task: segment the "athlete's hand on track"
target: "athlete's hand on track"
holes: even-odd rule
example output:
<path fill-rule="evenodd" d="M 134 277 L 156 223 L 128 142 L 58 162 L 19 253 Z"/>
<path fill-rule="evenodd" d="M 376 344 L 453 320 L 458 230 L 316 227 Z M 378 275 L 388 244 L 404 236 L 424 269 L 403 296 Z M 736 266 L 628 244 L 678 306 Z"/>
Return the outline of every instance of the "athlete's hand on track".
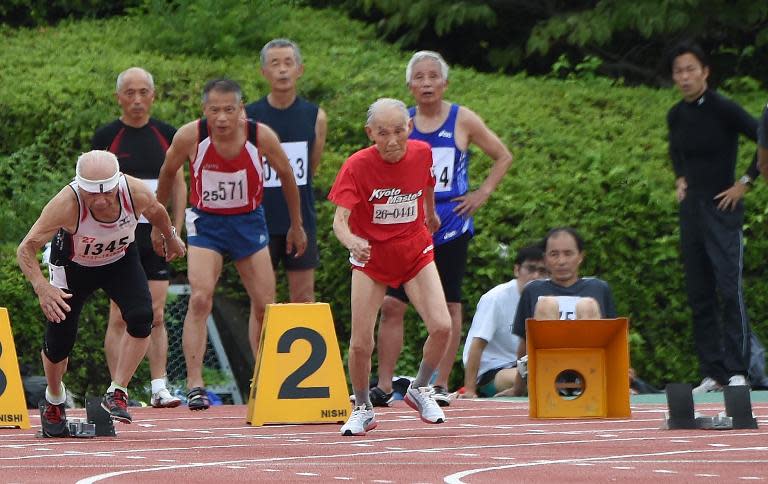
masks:
<path fill-rule="evenodd" d="M 294 257 L 298 258 L 305 252 L 307 245 L 307 236 L 302 226 L 295 227 L 291 224 L 286 235 L 286 254 L 294 253 Z"/>
<path fill-rule="evenodd" d="M 489 195 L 479 190 L 475 190 L 458 197 L 453 198 L 452 201 L 457 201 L 460 203 L 454 208 L 454 212 L 458 215 L 468 217 L 474 214 L 488 199 Z"/>
<path fill-rule="evenodd" d="M 66 313 L 72 310 L 65 300 L 73 296 L 47 282 L 36 289 L 40 306 L 47 320 L 56 323 L 62 322 L 66 317 Z"/>

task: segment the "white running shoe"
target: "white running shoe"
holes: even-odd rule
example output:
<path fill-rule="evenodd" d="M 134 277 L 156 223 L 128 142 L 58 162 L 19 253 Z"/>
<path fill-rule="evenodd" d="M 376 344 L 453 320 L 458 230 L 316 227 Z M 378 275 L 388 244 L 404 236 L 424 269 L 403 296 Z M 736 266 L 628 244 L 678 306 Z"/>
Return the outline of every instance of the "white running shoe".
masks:
<path fill-rule="evenodd" d="M 361 405 L 354 408 L 347 422 L 341 427 L 341 435 L 346 436 L 363 436 L 368 431 L 375 429 L 377 425 L 373 409 L 368 409 L 365 405 Z"/>
<path fill-rule="evenodd" d="M 705 377 L 699 386 L 693 388 L 692 393 L 704 393 L 720 391 L 722 390 L 722 385 L 721 385 L 711 377 Z"/>
<path fill-rule="evenodd" d="M 730 377 L 729 382 L 729 386 L 746 386 L 747 384 L 745 377 L 742 375 L 734 375 Z"/>
<path fill-rule="evenodd" d="M 181 400 L 177 397 L 171 395 L 168 389 L 164 388 L 157 393 L 153 393 L 151 397 L 151 406 L 155 408 L 173 408 L 177 407 L 181 404 Z"/>
<path fill-rule="evenodd" d="M 412 408 L 418 411 L 423 422 L 433 424 L 444 423 L 446 419 L 442 409 L 434 399 L 434 391 L 432 387 L 418 387 L 420 388 L 409 387 L 404 398 L 405 402 Z"/>

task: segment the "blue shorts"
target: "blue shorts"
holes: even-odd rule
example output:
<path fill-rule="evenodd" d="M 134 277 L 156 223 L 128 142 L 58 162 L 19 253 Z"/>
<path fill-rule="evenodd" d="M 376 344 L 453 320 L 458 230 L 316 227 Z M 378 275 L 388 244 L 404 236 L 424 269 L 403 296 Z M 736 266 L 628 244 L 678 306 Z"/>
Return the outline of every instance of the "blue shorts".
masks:
<path fill-rule="evenodd" d="M 224 215 L 206 213 L 195 208 L 188 208 L 186 212 L 186 220 L 187 240 L 190 246 L 199 247 L 213 250 L 223 255 L 227 254 L 234 260 L 239 260 L 249 256 L 266 247 L 270 241 L 263 209 L 260 205 L 256 210 L 244 214 Z"/>

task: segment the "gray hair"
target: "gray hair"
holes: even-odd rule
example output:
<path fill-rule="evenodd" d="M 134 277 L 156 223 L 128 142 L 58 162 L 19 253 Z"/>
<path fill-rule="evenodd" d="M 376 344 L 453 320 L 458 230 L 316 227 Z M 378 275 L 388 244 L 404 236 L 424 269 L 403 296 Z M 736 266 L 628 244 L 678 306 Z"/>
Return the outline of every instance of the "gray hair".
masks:
<path fill-rule="evenodd" d="M 286 38 L 278 38 L 270 41 L 260 50 L 260 63 L 262 67 L 265 66 L 267 51 L 273 48 L 284 48 L 288 47 L 293 50 L 294 58 L 297 65 L 302 65 L 302 58 L 300 49 L 296 43 Z"/>
<path fill-rule="evenodd" d="M 146 78 L 150 87 L 150 89 L 154 91 L 154 83 L 153 76 L 146 70 L 140 67 L 132 67 L 125 70 L 118 75 L 116 82 L 116 92 L 120 92 L 122 88 L 126 75 L 136 72 L 142 73 Z"/>
<path fill-rule="evenodd" d="M 236 98 L 236 102 L 240 103 L 242 99 L 242 90 L 238 83 L 233 80 L 225 78 L 219 78 L 208 81 L 203 88 L 202 99 L 203 104 L 207 103 L 210 92 L 215 91 L 225 93 L 234 93 Z"/>
<path fill-rule="evenodd" d="M 374 119 L 382 110 L 390 108 L 401 110 L 404 120 L 404 122 L 407 126 L 410 116 L 407 108 L 404 102 L 397 99 L 389 98 L 379 98 L 368 107 L 366 126 L 372 126 Z"/>
<path fill-rule="evenodd" d="M 439 62 L 442 78 L 447 81 L 449 72 L 449 66 L 440 54 L 434 51 L 423 50 L 415 53 L 407 64 L 405 76 L 406 80 L 406 86 L 410 85 L 411 78 L 414 65 L 425 60 L 431 60 Z"/>

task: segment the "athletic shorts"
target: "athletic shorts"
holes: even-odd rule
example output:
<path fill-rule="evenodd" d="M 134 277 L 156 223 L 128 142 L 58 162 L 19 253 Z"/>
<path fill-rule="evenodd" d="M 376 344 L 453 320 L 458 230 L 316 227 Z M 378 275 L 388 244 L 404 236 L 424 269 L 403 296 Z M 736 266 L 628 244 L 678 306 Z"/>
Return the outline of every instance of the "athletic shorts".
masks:
<path fill-rule="evenodd" d="M 135 242 L 138 249 L 142 266 L 149 280 L 168 281 L 170 278 L 170 267 L 163 257 L 157 255 L 152 246 L 151 237 L 152 225 L 148 223 L 138 223 L 135 233 Z"/>
<path fill-rule="evenodd" d="M 376 281 L 395 287 L 399 286 L 412 279 L 427 265 L 434 260 L 432 237 L 424 230 L 423 235 L 419 234 L 404 240 L 381 243 L 371 243 L 371 256 L 368 262 L 363 265 L 349 256 L 353 269 L 360 270 Z"/>
<path fill-rule="evenodd" d="M 460 303 L 462 298 L 462 284 L 466 269 L 468 249 L 469 243 L 472 237 L 471 233 L 468 231 L 460 236 L 446 243 L 439 245 L 434 248 L 434 258 L 443 288 L 447 302 L 452 303 Z M 394 286 L 387 289 L 386 294 L 408 304 L 409 300 L 402 286 Z"/>
<path fill-rule="evenodd" d="M 206 213 L 195 208 L 187 208 L 186 213 L 186 219 L 187 241 L 190 246 L 205 248 L 213 250 L 223 255 L 227 254 L 234 260 L 239 260 L 254 254 L 268 245 L 269 237 L 263 209 L 260 205 L 256 210 L 242 214 L 226 215 Z"/>
<path fill-rule="evenodd" d="M 47 322 L 44 338 L 44 351 L 51 361 L 57 362 L 69 355 L 75 343 L 80 315 L 85 302 L 91 294 L 100 288 L 116 303 L 126 318 L 131 333 L 137 332 L 149 335 L 152 322 L 152 299 L 148 288 L 146 276 L 141 266 L 135 244 L 131 243 L 124 256 L 116 261 L 103 266 L 90 267 L 82 266 L 70 261 L 63 266 L 49 265 L 51 284 L 73 295 L 66 301 L 71 309 L 66 315 L 65 320 L 59 323 Z"/>
<path fill-rule="evenodd" d="M 269 234 L 269 247 L 273 268 L 277 269 L 281 261 L 286 271 L 298 271 L 314 269 L 319 265 L 319 253 L 317 245 L 316 234 L 307 232 L 307 246 L 305 252 L 299 257 L 294 257 L 293 254 L 286 254 L 286 240 L 287 238 L 285 234 Z"/>
<path fill-rule="evenodd" d="M 476 393 L 479 397 L 493 397 L 498 391 L 495 385 L 495 377 L 498 372 L 505 369 L 514 368 L 517 366 L 517 362 L 513 362 L 507 365 L 487 371 L 478 377 Z"/>

